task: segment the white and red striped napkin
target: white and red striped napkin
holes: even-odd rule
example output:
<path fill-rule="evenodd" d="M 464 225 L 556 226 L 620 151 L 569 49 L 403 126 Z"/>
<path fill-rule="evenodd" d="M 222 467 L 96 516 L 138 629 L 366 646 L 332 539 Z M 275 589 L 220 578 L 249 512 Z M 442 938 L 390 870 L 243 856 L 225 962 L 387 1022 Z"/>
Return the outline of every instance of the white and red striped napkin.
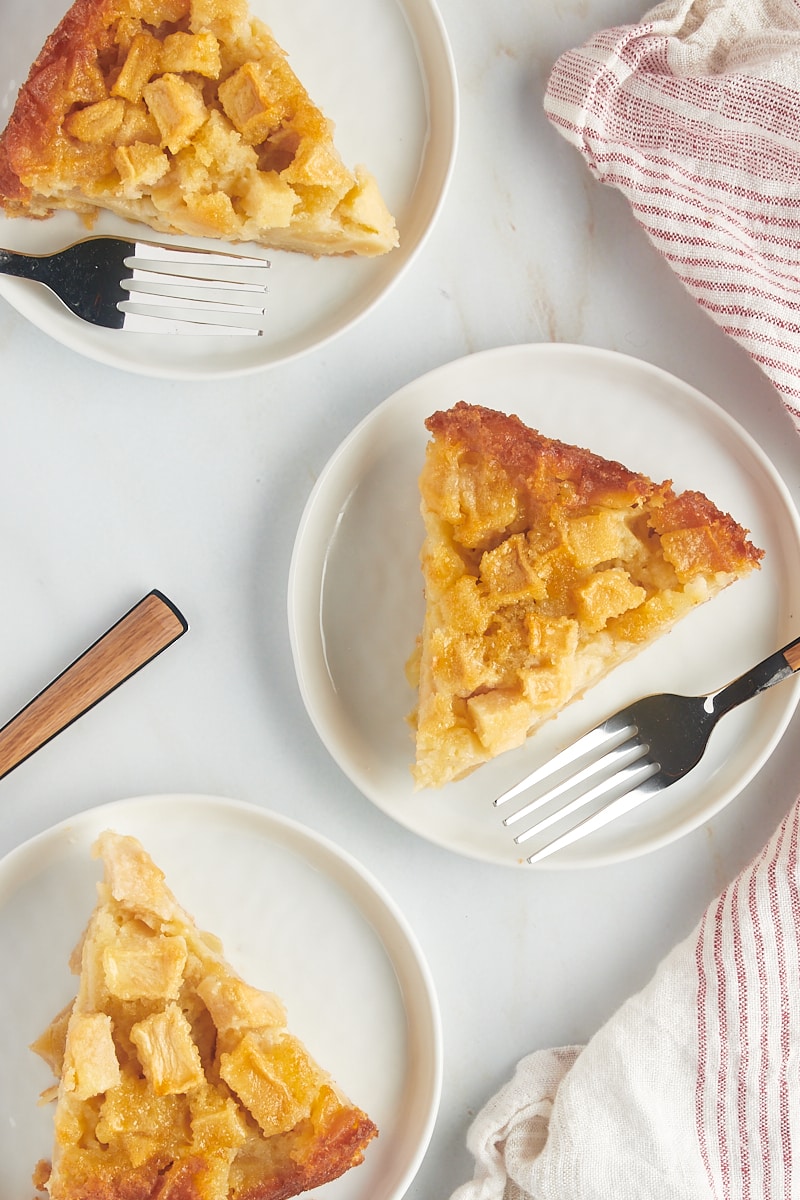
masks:
<path fill-rule="evenodd" d="M 586 1046 L 534 1052 L 521 1061 L 512 1080 L 477 1114 L 467 1138 L 476 1162 L 474 1180 L 455 1191 L 451 1200 L 797 1200 L 800 1190 L 800 888 L 798 864 L 799 800 L 758 858 L 710 905 L 695 931 L 664 960 L 646 989 L 627 1001 Z"/>
<path fill-rule="evenodd" d="M 555 127 L 580 150 L 594 175 L 625 193 L 639 222 L 696 300 L 727 333 L 742 344 L 775 385 L 800 429 L 800 4 L 795 0 L 667 0 L 651 10 L 640 23 L 606 30 L 557 60 L 547 86 L 544 109 Z"/>

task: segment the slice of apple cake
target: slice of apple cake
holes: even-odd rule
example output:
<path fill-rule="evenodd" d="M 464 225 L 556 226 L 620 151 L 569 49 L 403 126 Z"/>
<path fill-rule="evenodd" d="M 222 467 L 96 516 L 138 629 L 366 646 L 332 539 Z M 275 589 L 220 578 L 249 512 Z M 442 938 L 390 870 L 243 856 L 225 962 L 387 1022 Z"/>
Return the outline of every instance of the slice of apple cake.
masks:
<path fill-rule="evenodd" d="M 516 416 L 463 402 L 426 420 L 431 435 L 420 479 L 421 505 L 426 533 L 421 555 L 426 605 L 423 633 L 409 665 L 409 677 L 418 690 L 418 705 L 412 716 L 416 739 L 415 786 L 440 787 L 525 741 L 526 736 L 638 650 L 662 636 L 679 618 L 758 566 L 764 554 L 747 539 L 747 531 L 696 490 L 675 494 L 670 481 L 659 483 L 587 450 L 555 441 L 524 425 Z"/>
<path fill-rule="evenodd" d="M 163 874 L 135 839 L 106 831 L 94 846 L 104 865 L 98 903 L 70 965 L 80 977 L 77 999 L 59 1014 L 33 1047 L 51 1066 L 59 1082 L 43 1096 L 55 1100 L 53 1163 L 39 1163 L 33 1181 L 54 1200 L 270 1200 L 281 1200 L 334 1179 L 363 1160 L 364 1149 L 378 1131 L 367 1115 L 349 1102 L 287 1026 L 284 1006 L 277 997 L 248 985 L 226 964 L 218 939 L 199 930 L 165 885 Z"/>
<path fill-rule="evenodd" d="M 164 232 L 241 241 L 310 254 L 382 255 L 398 243 L 396 227 L 373 176 L 364 167 L 346 168 L 334 144 L 332 124 L 314 104 L 267 26 L 250 14 L 246 0 L 75 0 L 32 66 L 0 141 L 0 206 L 9 216 L 48 217 L 57 209 L 75 210 L 90 224 L 102 208 Z"/>

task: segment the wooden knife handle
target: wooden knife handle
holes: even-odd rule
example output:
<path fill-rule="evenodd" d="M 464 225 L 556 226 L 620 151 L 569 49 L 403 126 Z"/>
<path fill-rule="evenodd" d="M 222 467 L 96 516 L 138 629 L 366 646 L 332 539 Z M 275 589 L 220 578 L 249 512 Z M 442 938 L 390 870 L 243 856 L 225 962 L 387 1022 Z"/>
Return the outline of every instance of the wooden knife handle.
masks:
<path fill-rule="evenodd" d="M 130 677 L 188 630 L 188 623 L 176 607 L 159 591 L 155 590 L 147 595 L 32 700 L 0 730 L 0 779 L 8 773 Z"/>

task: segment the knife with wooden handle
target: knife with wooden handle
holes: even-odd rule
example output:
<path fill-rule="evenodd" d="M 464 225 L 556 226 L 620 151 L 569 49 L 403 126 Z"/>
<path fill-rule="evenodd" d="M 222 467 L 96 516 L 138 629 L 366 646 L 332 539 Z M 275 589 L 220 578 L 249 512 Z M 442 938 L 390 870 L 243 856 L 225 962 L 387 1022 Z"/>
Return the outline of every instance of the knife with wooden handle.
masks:
<path fill-rule="evenodd" d="M 0 778 L 2 778 L 153 659 L 188 630 L 188 622 L 171 601 L 159 591 L 152 590 L 9 721 L 0 731 Z"/>

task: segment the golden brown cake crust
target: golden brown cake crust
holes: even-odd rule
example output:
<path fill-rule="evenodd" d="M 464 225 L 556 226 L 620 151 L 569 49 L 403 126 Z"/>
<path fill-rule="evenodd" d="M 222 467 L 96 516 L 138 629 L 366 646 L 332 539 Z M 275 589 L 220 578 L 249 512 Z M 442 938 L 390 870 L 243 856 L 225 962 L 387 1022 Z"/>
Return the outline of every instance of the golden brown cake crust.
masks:
<path fill-rule="evenodd" d="M 705 565 L 712 571 L 727 571 L 759 564 L 764 553 L 748 539 L 746 530 L 700 491 L 686 491 L 676 496 L 670 479 L 656 485 L 647 475 L 633 472 L 619 462 L 606 459 L 587 449 L 549 438 L 523 423 L 517 416 L 461 401 L 448 410 L 435 412 L 424 423 L 434 437 L 462 445 L 468 451 L 498 462 L 519 490 L 526 492 L 540 506 L 558 498 L 563 505 L 576 508 L 613 501 L 617 505 L 657 497 L 653 525 L 659 534 L 682 529 L 715 525 L 717 535 Z M 572 486 L 566 491 L 559 487 L 564 481 Z"/>
<path fill-rule="evenodd" d="M 79 213 L 90 226 L 101 209 L 163 232 L 242 241 L 315 255 L 381 255 L 399 244 L 396 226 L 373 176 L 362 166 L 347 168 L 335 147 L 332 123 L 313 102 L 268 27 L 249 13 L 246 0 L 75 0 L 31 67 L 0 141 L 0 207 L 11 217 L 46 218 L 63 209 Z"/>
<path fill-rule="evenodd" d="M 231 1200 L 286 1200 L 329 1182 L 363 1161 L 363 1147 L 375 1134 L 375 1126 L 361 1111 L 353 1109 L 338 1114 L 325 1133 L 324 1140 L 304 1163 L 296 1163 L 281 1172 L 280 1176 L 262 1182 L 232 1195 Z M 167 1194 L 169 1200 L 205 1200 L 205 1192 L 197 1186 L 197 1177 L 207 1166 L 201 1157 L 186 1160 L 170 1173 L 168 1193 L 164 1193 L 163 1180 L 157 1163 L 153 1162 L 121 1179 L 116 1176 L 110 1179 L 98 1177 L 71 1191 L 69 1200 L 163 1200 Z M 50 1174 L 50 1164 L 44 1161 L 37 1164 L 33 1177 L 34 1186 L 39 1190 L 45 1190 Z"/>
<path fill-rule="evenodd" d="M 549 438 L 512 415 L 463 401 L 428 418 L 429 441 L 419 482 L 425 534 L 421 555 L 426 607 L 422 633 L 406 672 L 417 693 L 417 708 L 409 717 L 415 732 L 416 760 L 412 768 L 416 787 L 440 787 L 524 742 L 526 737 L 621 663 L 668 631 L 679 619 L 758 566 L 764 553 L 748 539 L 746 530 L 698 490 L 675 494 L 670 480 L 659 483 L 584 448 Z"/>
<path fill-rule="evenodd" d="M 94 847 L 105 867 L 96 906 L 70 965 L 80 976 L 77 997 L 32 1045 L 58 1077 L 57 1097 L 47 1088 L 42 1099 L 55 1098 L 53 1164 L 37 1163 L 33 1183 L 53 1200 L 283 1200 L 333 1180 L 363 1161 L 365 1148 L 379 1131 L 369 1116 L 349 1100 L 288 1027 L 285 1009 L 278 997 L 247 984 L 225 961 L 218 939 L 198 928 L 167 887 L 162 873 L 136 840 L 106 830 Z"/>
<path fill-rule="evenodd" d="M 574 504 L 587 503 L 628 492 L 631 498 L 651 495 L 655 486 L 646 476 L 634 473 L 618 462 L 607 460 L 588 450 L 548 438 L 526 425 L 517 416 L 461 401 L 449 410 L 434 413 L 424 423 L 434 437 L 461 443 L 467 450 L 495 460 L 508 472 L 516 486 L 536 492 L 539 502 L 551 498 L 560 481 L 569 481 L 575 490 L 569 494 L 569 502 Z"/>
<path fill-rule="evenodd" d="M 376 1132 L 375 1125 L 361 1112 L 354 1109 L 339 1113 L 326 1131 L 325 1140 L 305 1163 L 296 1165 L 292 1171 L 286 1171 L 279 1180 L 267 1181 L 237 1195 L 236 1200 L 284 1200 L 319 1186 L 339 1176 L 352 1167 L 360 1164 L 364 1160 L 363 1148 Z M 187 1200 L 197 1200 L 193 1193 Z"/>
<path fill-rule="evenodd" d="M 364 1161 L 363 1147 L 376 1135 L 375 1126 L 361 1111 L 353 1109 L 339 1113 L 324 1134 L 324 1138 L 306 1161 L 284 1169 L 279 1176 L 231 1194 L 231 1200 L 287 1200 L 331 1181 Z M 169 1200 L 206 1200 L 206 1193 L 197 1186 L 197 1177 L 207 1166 L 201 1157 L 186 1160 L 170 1172 L 168 1193 L 164 1192 L 162 1175 L 155 1161 L 121 1179 L 117 1176 L 106 1180 L 99 1176 L 69 1192 L 70 1200 L 161 1200 L 168 1194 Z M 43 1161 L 36 1165 L 32 1178 L 35 1189 L 45 1191 L 50 1175 L 50 1163 Z"/>
<path fill-rule="evenodd" d="M 48 37 L 39 55 L 32 65 L 7 126 L 0 138 L 0 206 L 12 210 L 31 195 L 19 175 L 31 162 L 46 161 L 60 114 L 61 99 L 68 91 L 81 93 L 83 79 L 88 92 L 89 68 L 97 53 L 107 51 L 113 43 L 109 28 L 114 18 L 115 0 L 76 0 L 57 27 Z"/>

